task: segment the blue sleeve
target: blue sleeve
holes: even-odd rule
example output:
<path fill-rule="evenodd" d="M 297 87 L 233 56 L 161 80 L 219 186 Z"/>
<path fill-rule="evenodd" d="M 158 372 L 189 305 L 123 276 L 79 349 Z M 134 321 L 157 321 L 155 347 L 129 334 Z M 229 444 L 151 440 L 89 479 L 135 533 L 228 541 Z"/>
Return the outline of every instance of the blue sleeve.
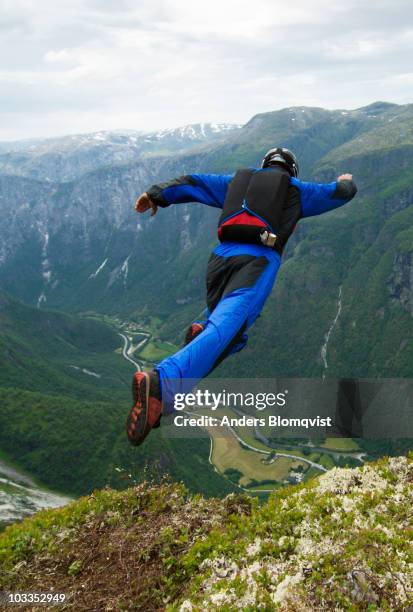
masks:
<path fill-rule="evenodd" d="M 357 192 L 357 188 L 354 181 L 344 180 L 338 182 L 336 181 L 329 183 L 319 183 L 303 182 L 293 178 L 290 183 L 299 189 L 301 201 L 301 214 L 303 218 L 322 214 L 335 209 L 347 203 L 354 197 Z"/>
<path fill-rule="evenodd" d="M 222 208 L 226 195 L 228 186 L 234 175 L 200 174 L 193 174 L 180 177 L 158 185 L 153 185 L 147 192 L 150 197 L 158 206 L 164 207 L 178 203 L 197 202 L 218 208 Z"/>

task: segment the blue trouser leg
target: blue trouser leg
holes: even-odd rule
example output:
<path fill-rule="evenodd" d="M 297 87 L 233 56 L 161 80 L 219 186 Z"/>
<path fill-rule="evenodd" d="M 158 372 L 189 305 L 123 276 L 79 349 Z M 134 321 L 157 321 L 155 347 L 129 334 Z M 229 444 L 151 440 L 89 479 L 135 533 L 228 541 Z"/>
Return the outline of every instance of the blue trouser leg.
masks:
<path fill-rule="evenodd" d="M 224 297 L 209 315 L 204 330 L 192 341 L 176 353 L 160 362 L 156 368 L 160 376 L 163 402 L 166 413 L 171 411 L 171 399 L 175 393 L 189 392 L 192 387 L 212 370 L 214 365 L 240 331 L 248 329 L 259 315 L 266 300 L 271 291 L 280 263 L 279 257 L 270 257 L 267 265 L 253 286 L 237 289 Z M 245 335 L 244 339 L 240 339 L 228 354 L 241 350 L 246 343 Z"/>

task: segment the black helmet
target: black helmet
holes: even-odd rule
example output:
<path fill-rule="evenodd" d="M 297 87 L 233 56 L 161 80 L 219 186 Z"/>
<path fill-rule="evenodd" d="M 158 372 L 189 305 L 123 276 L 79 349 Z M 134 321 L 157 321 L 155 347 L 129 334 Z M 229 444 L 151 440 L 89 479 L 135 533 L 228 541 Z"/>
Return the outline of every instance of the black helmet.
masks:
<path fill-rule="evenodd" d="M 268 151 L 265 156 L 262 162 L 262 168 L 265 168 L 274 164 L 280 164 L 286 167 L 290 174 L 295 177 L 298 177 L 299 171 L 299 167 L 297 159 L 293 153 L 289 150 L 285 148 L 273 148 Z"/>

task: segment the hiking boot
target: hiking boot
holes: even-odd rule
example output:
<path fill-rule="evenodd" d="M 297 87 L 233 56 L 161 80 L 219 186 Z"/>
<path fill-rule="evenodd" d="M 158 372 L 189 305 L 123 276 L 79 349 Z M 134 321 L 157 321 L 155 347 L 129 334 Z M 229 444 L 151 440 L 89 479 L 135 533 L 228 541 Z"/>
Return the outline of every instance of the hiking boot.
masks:
<path fill-rule="evenodd" d="M 200 323 L 193 323 L 188 329 L 185 336 L 184 345 L 185 346 L 188 344 L 198 336 L 204 329 L 204 325 Z"/>
<path fill-rule="evenodd" d="M 156 371 L 150 372 L 136 372 L 133 379 L 132 386 L 132 392 L 134 404 L 129 413 L 126 424 L 127 436 L 130 443 L 135 446 L 140 446 L 153 427 L 154 428 L 159 427 L 162 414 L 162 405 L 160 397 L 160 388 L 159 375 Z"/>

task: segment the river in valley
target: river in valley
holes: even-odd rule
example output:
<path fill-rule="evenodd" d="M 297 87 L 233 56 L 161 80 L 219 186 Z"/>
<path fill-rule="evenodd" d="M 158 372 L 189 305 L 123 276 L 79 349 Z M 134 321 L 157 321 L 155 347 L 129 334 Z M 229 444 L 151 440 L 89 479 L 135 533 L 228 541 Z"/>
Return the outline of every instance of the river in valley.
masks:
<path fill-rule="evenodd" d="M 39 510 L 46 508 L 53 508 L 62 506 L 71 501 L 70 498 L 41 488 L 28 476 L 0 459 L 0 531 L 9 523 L 21 520 Z"/>

